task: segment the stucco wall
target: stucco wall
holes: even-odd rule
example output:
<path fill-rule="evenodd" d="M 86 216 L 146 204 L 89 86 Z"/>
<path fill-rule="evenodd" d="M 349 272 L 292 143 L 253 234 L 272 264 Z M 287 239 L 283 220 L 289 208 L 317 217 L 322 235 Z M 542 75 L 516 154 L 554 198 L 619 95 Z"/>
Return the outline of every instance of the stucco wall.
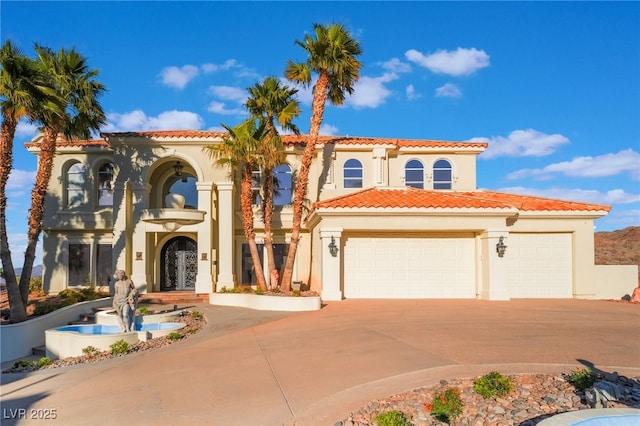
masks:
<path fill-rule="evenodd" d="M 595 295 L 594 299 L 610 299 L 619 300 L 626 295 L 631 295 L 638 284 L 638 265 L 595 265 L 595 280 L 596 284 Z"/>
<path fill-rule="evenodd" d="M 13 360 L 23 357 L 28 356 L 32 354 L 32 348 L 40 346 L 45 344 L 45 330 L 59 326 L 66 325 L 71 321 L 78 320 L 80 314 L 91 313 L 93 308 L 107 307 L 111 305 L 111 298 L 104 298 L 93 301 L 83 302 L 62 308 L 51 313 L 21 323 L 4 325 L 0 326 L 0 358 L 1 362 Z"/>

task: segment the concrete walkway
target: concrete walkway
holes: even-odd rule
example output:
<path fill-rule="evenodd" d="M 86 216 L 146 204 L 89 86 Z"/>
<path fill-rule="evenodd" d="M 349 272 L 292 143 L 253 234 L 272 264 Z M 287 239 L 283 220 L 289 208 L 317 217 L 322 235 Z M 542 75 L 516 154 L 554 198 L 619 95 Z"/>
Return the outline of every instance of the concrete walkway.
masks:
<path fill-rule="evenodd" d="M 195 308 L 208 317 L 208 326 L 193 337 L 164 348 L 91 364 L 42 371 L 29 374 L 2 374 L 2 424 L 44 424 L 43 420 L 30 418 L 55 411 L 56 419 L 45 424 L 76 425 L 118 425 L 126 423 L 140 425 L 331 425 L 373 399 L 436 383 L 441 379 L 477 376 L 496 369 L 504 374 L 523 373 L 569 372 L 576 367 L 591 366 L 596 369 L 634 376 L 640 375 L 640 305 L 602 301 L 570 300 L 519 300 L 504 302 L 469 300 L 347 300 L 327 304 L 321 311 L 292 314 L 200 305 Z M 20 409 L 24 409 L 27 420 L 15 420 Z"/>

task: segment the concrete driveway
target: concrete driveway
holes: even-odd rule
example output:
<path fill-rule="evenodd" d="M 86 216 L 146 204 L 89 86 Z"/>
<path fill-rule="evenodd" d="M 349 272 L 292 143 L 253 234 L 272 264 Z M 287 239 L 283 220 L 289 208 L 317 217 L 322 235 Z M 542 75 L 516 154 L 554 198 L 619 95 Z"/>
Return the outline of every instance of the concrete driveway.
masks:
<path fill-rule="evenodd" d="M 34 418 L 55 412 L 56 419 L 45 421 L 64 425 L 120 425 L 124 423 L 139 425 L 331 425 L 373 399 L 436 383 L 441 379 L 477 376 L 496 369 L 504 374 L 525 373 L 568 372 L 578 366 L 590 365 L 597 369 L 635 376 L 640 376 L 640 305 L 606 301 L 568 300 L 518 300 L 502 302 L 473 300 L 346 300 L 329 303 L 318 312 L 296 313 L 259 312 L 246 309 L 198 305 L 197 309 L 208 317 L 209 324 L 195 336 L 161 349 L 87 365 L 47 370 L 29 374 L 2 374 L 2 424 L 46 424 L 44 420 Z M 22 412 L 27 419 L 17 419 Z"/>

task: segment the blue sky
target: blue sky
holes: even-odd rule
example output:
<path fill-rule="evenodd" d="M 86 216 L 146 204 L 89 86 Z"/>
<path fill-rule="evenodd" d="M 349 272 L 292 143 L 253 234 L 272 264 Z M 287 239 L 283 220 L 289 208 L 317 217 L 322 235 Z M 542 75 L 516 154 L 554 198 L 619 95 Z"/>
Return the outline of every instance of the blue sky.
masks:
<path fill-rule="evenodd" d="M 363 45 L 361 80 L 343 107 L 327 107 L 323 125 L 323 134 L 462 141 L 483 139 L 491 145 L 478 159 L 478 187 L 488 189 L 612 205 L 610 215 L 596 221 L 597 232 L 640 225 L 640 2 L 632 2 L 246 2 L 17 2 L 3 0 L 0 5 L 2 43 L 9 38 L 31 56 L 34 42 L 56 49 L 74 47 L 89 60 L 90 67 L 100 69 L 100 79 L 109 90 L 100 100 L 109 117 L 105 131 L 194 128 L 206 130 L 239 123 L 245 116 L 246 89 L 270 74 L 282 78 L 287 60 L 304 61 L 304 51 L 293 43 L 311 30 L 313 23 L 343 23 Z M 21 266 L 26 237 L 26 218 L 37 159 L 22 146 L 35 135 L 37 128 L 22 122 L 15 141 L 14 168 L 8 187 L 8 228 L 15 266 Z M 304 111 L 296 123 L 305 134 L 309 129 L 310 90 L 299 90 Z"/>

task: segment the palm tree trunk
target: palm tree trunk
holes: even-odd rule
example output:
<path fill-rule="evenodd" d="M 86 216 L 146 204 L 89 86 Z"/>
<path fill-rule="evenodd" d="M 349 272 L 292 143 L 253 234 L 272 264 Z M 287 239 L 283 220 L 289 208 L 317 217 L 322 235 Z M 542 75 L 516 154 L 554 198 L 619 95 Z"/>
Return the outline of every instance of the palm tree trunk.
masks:
<path fill-rule="evenodd" d="M 26 306 L 23 302 L 18 284 L 16 278 L 9 245 L 6 224 L 6 208 L 7 204 L 6 191 L 6 187 L 12 166 L 12 154 L 13 142 L 17 125 L 17 121 L 11 114 L 3 114 L 3 118 L 0 137 L 0 260 L 2 263 L 2 275 L 6 283 L 10 308 L 10 317 L 12 322 L 21 322 L 27 320 Z"/>
<path fill-rule="evenodd" d="M 267 287 L 260 259 L 256 242 L 253 221 L 252 196 L 252 166 L 248 162 L 243 168 L 242 172 L 241 193 L 241 204 L 243 216 L 243 226 L 245 234 L 249 247 L 257 283 L 261 290 L 266 291 Z"/>
<path fill-rule="evenodd" d="M 300 231 L 302 222 L 303 206 L 307 191 L 310 169 L 313 159 L 325 108 L 325 104 L 328 90 L 329 77 L 327 72 L 323 72 L 319 76 L 314 89 L 314 95 L 312 105 L 312 111 L 309 135 L 303 154 L 294 193 L 293 206 L 293 216 L 291 236 L 287 259 L 281 282 L 282 290 L 287 291 L 291 290 L 291 285 L 293 270 L 293 266 L 300 236 Z"/>
<path fill-rule="evenodd" d="M 44 131 L 43 138 L 41 144 L 36 177 L 31 199 L 31 207 L 29 211 L 27 241 L 27 247 L 25 251 L 25 258 L 19 284 L 21 296 L 24 304 L 27 304 L 29 291 L 29 287 L 38 239 L 41 232 L 44 215 L 45 199 L 52 172 L 53 162 L 56 150 L 56 140 L 59 133 L 59 128 L 55 127 L 47 127 Z"/>
<path fill-rule="evenodd" d="M 271 273 L 270 278 L 274 278 L 273 272 L 276 268 L 273 250 L 272 229 L 273 201 L 273 174 L 272 170 L 264 170 L 263 197 L 263 219 L 265 234 L 264 240 L 267 253 L 267 259 L 268 269 Z M 273 288 L 277 287 L 279 283 L 270 281 L 270 287 Z"/>

